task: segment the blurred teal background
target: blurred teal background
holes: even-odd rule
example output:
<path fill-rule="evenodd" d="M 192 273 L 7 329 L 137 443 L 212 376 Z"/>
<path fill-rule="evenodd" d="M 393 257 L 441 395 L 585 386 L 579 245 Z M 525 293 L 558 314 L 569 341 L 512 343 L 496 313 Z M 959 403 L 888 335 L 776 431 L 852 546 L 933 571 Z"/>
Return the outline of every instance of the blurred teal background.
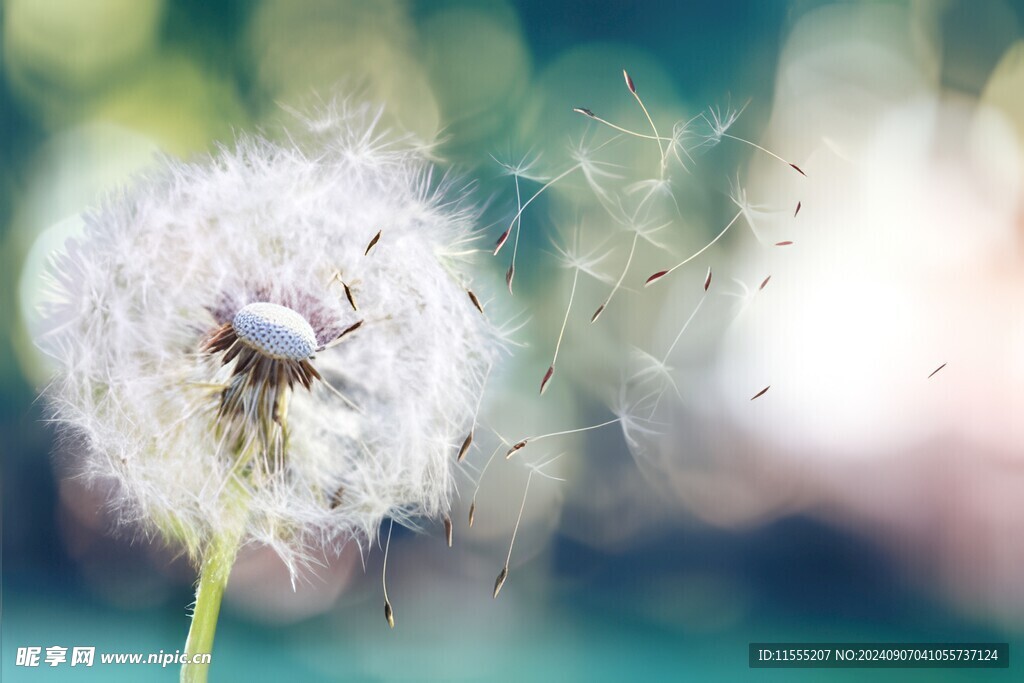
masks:
<path fill-rule="evenodd" d="M 185 157 L 212 150 L 240 130 L 274 129 L 283 105 L 301 107 L 336 92 L 356 92 L 387 105 L 387 123 L 439 142 L 439 156 L 478 180 L 497 236 L 514 197 L 490 155 L 510 160 L 536 149 L 553 169 L 564 159 L 564 142 L 585 129 L 574 104 L 637 121 L 633 103 L 624 95 L 618 69 L 628 66 L 657 117 L 688 118 L 709 104 L 752 100 L 740 127 L 754 137 L 769 121 L 778 93 L 780 56 L 795 25 L 834 3 L 799 0 L 771 2 L 395 1 L 6 0 L 2 18 L 3 81 L 0 85 L 0 307 L 0 451 L 3 455 L 3 611 L 0 626 L 3 681 L 176 681 L 177 669 L 154 666 L 14 667 L 17 647 L 95 645 L 98 652 L 170 652 L 183 647 L 192 571 L 174 552 L 108 529 L 100 496 L 61 482 L 51 454 L 57 442 L 35 397 L 48 376 L 24 326 L 44 255 L 66 235 L 65 222 L 163 153 Z M 297 604 L 273 561 L 257 557 L 226 604 L 213 657 L 212 681 L 537 680 L 850 681 L 867 679 L 865 670 L 749 670 L 746 644 L 752 641 L 1011 641 L 1011 662 L 1024 642 L 1024 566 L 1016 555 L 1001 558 L 1004 599 L 958 593 L 913 554 L 935 542 L 961 560 L 962 581 L 985 575 L 990 556 L 969 556 L 941 533 L 918 536 L 889 517 L 864 522 L 847 508 L 797 504 L 733 519 L 669 502 L 652 504 L 642 479 L 621 463 L 600 480 L 624 477 L 620 496 L 568 483 L 567 503 L 496 602 L 488 594 L 498 560 L 471 553 L 454 576 L 434 548 L 440 540 L 403 534 L 396 539 L 398 629 L 387 631 L 377 590 L 379 554 L 369 556 L 365 575 L 355 553 L 301 588 Z M 935 89 L 950 97 L 979 98 L 1000 61 L 1021 39 L 1024 3 L 866 2 L 842 29 L 869 53 L 882 31 L 871 12 L 906 11 L 926 33 L 889 36 L 897 45 L 928 44 Z M 747 162 L 749 148 L 724 149 L 699 158 L 700 173 L 682 193 L 707 238 L 730 208 L 719 192 L 726 176 Z M 566 286 L 541 261 L 556 214 L 571 188 L 536 211 L 536 228 L 524 233 L 521 299 L 541 305 Z M 873 670 L 871 680 L 914 681 L 1018 680 L 1022 669 L 1016 661 L 1010 670 Z M 577 379 L 577 414 L 601 416 L 584 380 Z M 999 513 L 1008 534 L 1022 535 L 1020 506 Z M 741 447 L 706 439 L 691 446 L 700 452 Z M 621 435 L 589 445 L 625 454 Z M 617 534 L 609 520 L 640 517 Z M 505 263 L 493 268 L 500 293 Z M 619 324 L 640 324 L 635 310 Z M 868 53 L 851 51 L 851 66 Z"/>

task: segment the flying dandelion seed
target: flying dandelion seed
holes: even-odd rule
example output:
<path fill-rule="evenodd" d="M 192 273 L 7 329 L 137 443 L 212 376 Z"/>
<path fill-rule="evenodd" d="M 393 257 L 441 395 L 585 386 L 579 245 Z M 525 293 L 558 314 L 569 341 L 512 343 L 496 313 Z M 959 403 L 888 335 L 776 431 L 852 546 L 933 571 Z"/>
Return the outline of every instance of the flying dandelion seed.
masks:
<path fill-rule="evenodd" d="M 727 108 L 724 115 L 718 107 L 708 109 L 703 117 L 710 128 L 710 133 L 704 138 L 707 144 L 716 144 L 724 138 L 730 139 L 750 146 L 784 163 L 805 177 L 807 175 L 799 166 L 762 146 L 751 141 L 731 134 L 727 132 L 739 117 L 746 105 L 739 110 L 731 110 Z"/>
<path fill-rule="evenodd" d="M 752 401 L 762 396 L 770 389 L 770 385 L 764 388 L 755 394 L 750 400 Z"/>
<path fill-rule="evenodd" d="M 69 243 L 50 271 L 56 293 L 45 309 L 37 344 L 56 361 L 57 374 L 47 393 L 55 419 L 84 442 L 72 465 L 85 479 L 116 484 L 110 506 L 119 518 L 184 549 L 201 569 L 195 616 L 185 651 L 209 653 L 221 597 L 239 545 L 269 545 L 296 575 L 305 566 L 354 538 L 367 544 L 383 521 L 447 516 L 455 481 L 451 446 L 464 438 L 501 338 L 460 283 L 468 280 L 462 246 L 473 236 L 478 212 L 450 180 L 432 181 L 428 163 L 415 141 L 375 132 L 377 110 L 340 103 L 328 113 L 330 127 L 319 126 L 320 116 L 280 144 L 256 137 L 241 137 L 236 146 L 194 163 L 169 162 L 87 215 L 85 236 Z M 329 283 L 336 272 L 360 284 L 358 309 L 350 288 L 344 295 Z M 388 226 L 387 249 L 382 249 L 380 230 L 366 245 L 367 226 Z M 184 680 L 205 680 L 206 667 L 186 667 Z"/>
<path fill-rule="evenodd" d="M 785 240 L 787 241 L 782 241 L 775 243 L 775 246 L 789 246 L 793 244 L 793 241 Z"/>
<path fill-rule="evenodd" d="M 741 209 L 732 219 L 719 234 L 706 245 L 696 252 L 674 266 L 666 270 L 659 271 L 648 277 L 644 284 L 645 288 L 657 281 L 690 262 L 712 247 L 739 219 L 744 214 Z"/>
<path fill-rule="evenodd" d="M 798 200 L 793 216 L 794 216 L 794 218 L 798 215 L 800 211 L 802 206 L 802 202 Z"/>
<path fill-rule="evenodd" d="M 541 470 L 559 458 L 563 454 L 560 454 L 539 465 L 528 466 L 530 469 L 525 486 L 520 507 L 513 530 L 505 562 L 495 581 L 493 589 L 492 598 L 496 599 L 508 577 L 510 563 L 514 545 L 524 512 L 531 482 L 534 474 L 543 474 Z"/>
<path fill-rule="evenodd" d="M 510 459 L 516 452 L 526 447 L 528 444 L 555 437 L 575 434 L 598 429 L 609 425 L 618 422 L 620 418 L 619 417 L 597 424 L 585 427 L 548 433 L 530 437 L 518 441 L 511 446 L 506 453 L 506 459 Z"/>
<path fill-rule="evenodd" d="M 928 380 L 932 377 L 945 367 L 946 367 L 947 363 L 944 363 L 938 367 L 928 375 Z"/>

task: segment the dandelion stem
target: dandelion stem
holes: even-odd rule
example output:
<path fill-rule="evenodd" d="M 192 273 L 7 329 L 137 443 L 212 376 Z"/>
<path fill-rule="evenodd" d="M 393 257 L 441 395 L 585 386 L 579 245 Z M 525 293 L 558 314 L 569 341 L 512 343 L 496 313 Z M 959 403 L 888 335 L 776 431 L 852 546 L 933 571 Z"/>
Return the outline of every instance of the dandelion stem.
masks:
<path fill-rule="evenodd" d="M 239 517 L 239 523 L 235 524 L 232 531 L 213 538 L 206 549 L 200 572 L 192 621 L 185 645 L 186 661 L 191 661 L 196 654 L 211 654 L 222 599 L 239 546 L 243 526 L 241 522 L 247 513 L 247 496 L 239 483 L 234 481 L 234 486 L 227 493 L 234 501 L 234 511 Z M 207 681 L 209 664 L 186 664 L 182 666 L 180 677 L 181 683 L 203 683 Z"/>

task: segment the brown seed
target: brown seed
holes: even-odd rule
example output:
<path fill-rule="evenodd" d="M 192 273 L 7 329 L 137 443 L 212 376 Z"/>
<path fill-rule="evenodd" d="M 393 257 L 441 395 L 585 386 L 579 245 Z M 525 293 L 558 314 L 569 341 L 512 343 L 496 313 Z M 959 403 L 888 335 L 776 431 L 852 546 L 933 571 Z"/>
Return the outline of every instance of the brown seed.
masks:
<path fill-rule="evenodd" d="M 765 287 L 768 283 L 772 276 L 768 275 L 763 281 L 759 287 L 759 291 L 764 289 Z"/>
<path fill-rule="evenodd" d="M 540 395 L 544 394 L 547 388 L 548 384 L 552 377 L 554 372 L 554 365 L 551 365 L 545 374 L 542 380 L 540 387 Z"/>
<path fill-rule="evenodd" d="M 592 316 L 591 323 L 595 322 L 604 310 L 606 305 L 602 303 L 596 310 Z"/>
<path fill-rule="evenodd" d="M 506 459 L 508 459 L 517 451 L 521 449 L 527 445 L 528 441 L 529 440 L 525 439 L 518 442 L 512 446 L 506 454 Z"/>
<path fill-rule="evenodd" d="M 467 293 L 472 303 L 477 308 L 480 313 L 485 313 L 481 303 L 475 293 L 471 290 L 466 289 Z"/>
<path fill-rule="evenodd" d="M 590 109 L 581 107 L 574 107 L 573 110 L 575 112 L 586 116 L 590 118 L 596 118 L 596 116 Z"/>
<path fill-rule="evenodd" d="M 789 165 L 794 169 L 807 178 L 807 174 L 799 167 L 795 164 L 791 163 Z"/>
<path fill-rule="evenodd" d="M 646 281 L 644 286 L 646 287 L 650 285 L 655 281 L 666 275 L 670 271 L 666 270 L 662 270 L 655 273 L 650 276 Z"/>
<path fill-rule="evenodd" d="M 495 598 L 497 597 L 504 583 L 507 578 L 508 572 L 508 568 L 506 565 L 500 572 L 497 577 L 495 583 L 492 597 Z"/>
<path fill-rule="evenodd" d="M 377 234 L 372 238 L 365 250 L 364 255 L 368 255 L 372 248 L 377 244 L 381 237 L 382 231 L 383 230 L 379 230 Z"/>
<path fill-rule="evenodd" d="M 448 547 L 451 548 L 453 545 L 453 525 L 450 517 L 446 516 L 444 519 L 445 534 Z"/>
<path fill-rule="evenodd" d="M 389 601 L 385 601 L 384 611 L 385 617 L 390 628 L 393 629 L 395 624 L 392 607 Z"/>
<path fill-rule="evenodd" d="M 473 442 L 474 434 L 472 429 L 464 441 L 458 452 L 457 458 L 457 462 L 462 462 L 466 455 L 470 447 Z"/>
<path fill-rule="evenodd" d="M 801 209 L 802 203 L 801 201 L 798 201 L 794 214 L 795 218 L 799 213 Z"/>
<path fill-rule="evenodd" d="M 351 289 L 348 284 L 342 281 L 342 283 L 346 297 L 351 306 L 354 311 L 358 311 L 358 307 L 355 300 Z"/>
<path fill-rule="evenodd" d="M 475 519 L 475 514 L 476 504 L 475 499 L 472 500 L 469 508 L 468 519 L 468 523 L 470 527 L 472 527 Z"/>
<path fill-rule="evenodd" d="M 782 241 L 775 243 L 775 246 L 788 246 L 793 244 L 793 242 L 792 241 L 786 240 L 787 241 Z"/>
<path fill-rule="evenodd" d="M 337 508 L 341 504 L 345 489 L 344 490 L 344 486 L 340 486 L 331 497 L 330 502 L 330 507 L 332 510 Z"/>
<path fill-rule="evenodd" d="M 356 331 L 363 325 L 364 321 L 360 320 L 346 328 L 336 339 L 340 339 Z"/>
<path fill-rule="evenodd" d="M 626 84 L 630 91 L 634 94 L 636 93 L 636 88 L 632 78 L 631 78 L 624 68 L 623 70 L 623 74 Z"/>
<path fill-rule="evenodd" d="M 506 275 L 506 280 L 508 288 L 510 295 L 512 294 L 512 284 L 515 273 L 515 268 L 514 263 L 509 265 Z"/>
<path fill-rule="evenodd" d="M 509 237 L 511 230 L 510 226 L 498 239 L 494 250 L 492 255 L 497 255 Z"/>
<path fill-rule="evenodd" d="M 766 393 L 769 389 L 771 385 L 768 385 L 753 396 L 750 400 L 752 401 L 758 398 Z"/>
<path fill-rule="evenodd" d="M 941 365 L 932 372 L 928 377 L 929 379 L 941 370 L 948 364 L 944 363 Z"/>
<path fill-rule="evenodd" d="M 712 270 L 709 266 L 707 273 L 704 283 L 704 292 L 708 291 L 709 288 L 712 281 Z"/>

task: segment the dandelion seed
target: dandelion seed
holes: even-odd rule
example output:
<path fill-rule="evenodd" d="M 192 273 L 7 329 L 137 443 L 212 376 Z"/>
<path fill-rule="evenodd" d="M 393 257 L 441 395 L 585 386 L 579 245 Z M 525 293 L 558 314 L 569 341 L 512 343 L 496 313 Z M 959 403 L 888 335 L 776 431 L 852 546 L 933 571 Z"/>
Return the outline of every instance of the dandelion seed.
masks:
<path fill-rule="evenodd" d="M 525 486 L 519 511 L 510 542 L 509 548 L 503 568 L 499 573 L 496 579 L 492 596 L 493 598 L 497 597 L 508 576 L 511 557 L 519 527 L 520 527 L 531 482 L 534 474 L 538 474 L 559 481 L 564 481 L 543 473 L 542 469 L 561 457 L 562 454 L 558 454 L 545 462 L 534 466 L 529 466 L 529 472 Z"/>
<path fill-rule="evenodd" d="M 481 472 L 471 498 L 471 502 L 469 512 L 469 526 L 472 527 L 475 517 L 476 501 L 484 476 L 498 452 L 507 442 L 498 435 L 502 443 L 495 447 L 485 464 Z"/>
<path fill-rule="evenodd" d="M 513 453 L 525 447 L 530 439 L 524 439 L 518 442 L 517 442 L 507 451 L 506 455 L 506 459 L 510 458 Z"/>
<path fill-rule="evenodd" d="M 343 288 L 347 299 L 354 312 L 359 310 L 357 305 L 351 289 L 348 284 L 342 281 Z"/>
<path fill-rule="evenodd" d="M 631 93 L 635 95 L 636 91 L 635 85 L 632 79 L 626 71 L 627 70 L 623 69 L 623 75 L 627 86 Z"/>
<path fill-rule="evenodd" d="M 580 270 L 576 269 L 574 272 L 573 282 L 569 299 L 562 325 L 557 339 L 552 361 L 543 378 L 540 387 L 540 394 L 543 395 L 555 371 L 555 367 L 564 335 L 567 323 L 571 310 L 578 281 Z"/>
<path fill-rule="evenodd" d="M 395 519 L 391 518 L 389 525 L 389 529 L 385 547 L 382 574 L 382 584 L 385 603 L 384 608 L 384 612 L 386 620 L 390 628 L 393 629 L 395 625 L 392 606 L 388 596 L 386 581 L 387 562 L 389 554 L 391 536 Z"/>
<path fill-rule="evenodd" d="M 449 548 L 453 547 L 453 525 L 450 517 L 446 515 L 443 520 L 444 524 L 445 534 L 447 545 Z"/>
<path fill-rule="evenodd" d="M 760 397 L 766 393 L 770 388 L 770 384 L 755 394 L 750 400 L 752 401 Z"/>
<path fill-rule="evenodd" d="M 775 243 L 775 246 L 788 246 L 793 244 L 793 241 L 785 240 L 787 241 L 782 241 Z"/>
<path fill-rule="evenodd" d="M 727 110 L 725 116 L 716 108 L 710 108 L 704 118 L 712 130 L 706 140 L 714 145 L 723 138 L 731 139 L 748 145 L 786 164 L 801 174 L 806 177 L 806 173 L 798 166 L 766 148 L 751 141 L 728 133 L 729 129 L 737 119 L 742 111 L 731 111 Z"/>
<path fill-rule="evenodd" d="M 636 90 L 634 82 L 624 68 L 623 74 L 628 88 L 641 108 L 650 125 L 656 139 L 658 145 L 660 156 L 660 174 L 663 178 L 666 167 L 666 152 L 663 146 L 661 137 L 645 105 Z"/>
<path fill-rule="evenodd" d="M 618 279 L 604 302 L 598 308 L 592 316 L 591 323 L 594 323 L 609 304 L 614 296 L 620 288 L 628 272 L 634 256 L 638 240 L 640 236 L 640 231 L 635 231 L 631 244 L 627 259 Z"/>
<path fill-rule="evenodd" d="M 470 431 L 459 450 L 457 457 L 457 462 L 462 462 L 469 450 L 473 442 L 473 438 L 474 436 L 473 431 Z"/>
<path fill-rule="evenodd" d="M 473 442 L 476 427 L 487 383 L 489 379 L 493 364 L 489 364 L 482 383 L 482 388 L 479 394 L 473 415 L 473 421 L 469 433 L 463 442 L 457 455 L 457 462 L 461 462 L 466 456 Z"/>
<path fill-rule="evenodd" d="M 492 596 L 495 600 L 498 595 L 507 578 L 508 574 L 508 567 L 504 566 L 497 576 L 493 590 Z"/>
<path fill-rule="evenodd" d="M 944 363 L 938 367 L 928 375 L 928 380 L 941 370 L 948 364 Z"/>
<path fill-rule="evenodd" d="M 801 209 L 802 203 L 801 201 L 798 201 L 794 212 L 794 218 L 798 215 Z"/>
<path fill-rule="evenodd" d="M 649 285 L 655 281 L 667 275 L 671 271 L 667 270 L 663 270 L 655 273 L 648 278 L 645 282 L 645 286 Z"/>
<path fill-rule="evenodd" d="M 762 282 L 759 287 L 759 291 L 763 290 L 770 280 L 772 276 L 768 275 Z"/>
<path fill-rule="evenodd" d="M 513 293 L 512 285 L 515 274 L 515 267 L 518 249 L 519 237 L 521 233 L 522 225 L 521 215 L 515 222 L 515 228 L 516 232 L 513 247 L 513 252 L 509 267 L 506 273 L 506 283 L 511 296 Z M 519 177 L 515 175 L 515 182 L 517 209 L 517 213 L 522 207 L 521 192 L 520 190 Z"/>
<path fill-rule="evenodd" d="M 710 242 L 695 253 L 667 270 L 659 271 L 650 276 L 643 286 L 648 287 L 656 281 L 671 273 L 699 256 L 716 243 L 736 222 L 744 213 L 740 210 L 718 235 Z"/>
<path fill-rule="evenodd" d="M 589 165 L 594 163 L 582 156 L 582 149 L 575 154 L 578 162 L 553 178 L 549 180 L 528 199 L 519 206 L 517 211 L 499 241 L 494 251 L 495 256 L 507 241 L 508 235 L 527 208 L 544 192 L 574 172 L 582 170 L 585 174 L 592 171 Z M 598 151 L 615 141 L 615 137 L 597 146 L 592 152 Z M 592 178 L 588 178 L 593 187 Z"/>
<path fill-rule="evenodd" d="M 514 545 L 517 534 L 525 508 L 527 497 L 534 470 L 531 470 L 528 475 L 519 511 L 512 535 L 505 563 L 498 575 L 495 582 L 492 598 L 496 598 L 507 578 L 509 570 L 509 566 Z"/>
<path fill-rule="evenodd" d="M 344 486 L 340 486 L 334 493 L 331 497 L 330 504 L 331 509 L 335 509 L 341 505 L 343 499 L 344 491 L 345 491 Z"/>
<path fill-rule="evenodd" d="M 580 433 L 598 429 L 617 422 L 621 419 L 617 417 L 616 418 L 597 424 L 580 428 L 573 429 L 554 432 L 525 438 L 515 443 L 506 453 L 506 459 L 511 458 L 513 454 L 522 449 L 528 444 L 554 437 L 562 436 Z"/>
<path fill-rule="evenodd" d="M 682 326 L 671 344 L 662 358 L 658 360 L 650 354 L 637 350 L 653 364 L 651 370 L 667 380 L 681 401 L 682 397 L 671 374 L 671 369 L 668 364 L 669 359 L 688 328 L 697 315 L 707 297 L 707 293 L 711 283 L 711 270 L 709 267 L 704 283 L 703 293 L 693 310 Z M 664 392 L 663 391 L 656 396 L 652 410 L 652 414 L 657 410 Z"/>
<path fill-rule="evenodd" d="M 382 234 L 382 230 L 379 230 L 376 234 L 370 241 L 367 246 L 365 250 L 364 255 L 368 255 L 373 248 L 379 241 Z"/>
<path fill-rule="evenodd" d="M 466 291 L 471 301 L 478 311 L 482 314 L 485 312 L 482 305 L 476 294 L 471 290 L 467 289 Z"/>
<path fill-rule="evenodd" d="M 540 387 L 540 395 L 544 395 L 547 388 L 548 384 L 552 377 L 555 369 L 554 365 L 550 365 L 542 380 Z"/>

